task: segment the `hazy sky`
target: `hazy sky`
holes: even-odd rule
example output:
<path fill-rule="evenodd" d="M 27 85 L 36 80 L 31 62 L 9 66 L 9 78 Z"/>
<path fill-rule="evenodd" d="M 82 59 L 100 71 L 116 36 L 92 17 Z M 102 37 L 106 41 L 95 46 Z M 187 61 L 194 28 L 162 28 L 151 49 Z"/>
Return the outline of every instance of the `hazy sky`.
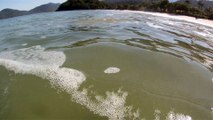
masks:
<path fill-rule="evenodd" d="M 176 2 L 178 0 L 168 0 L 171 2 Z"/>
<path fill-rule="evenodd" d="M 51 2 L 54 3 L 61 3 L 67 1 L 65 0 L 0 0 L 0 10 L 1 10 L 5 8 L 9 8 L 21 10 L 29 10 L 37 6 Z"/>

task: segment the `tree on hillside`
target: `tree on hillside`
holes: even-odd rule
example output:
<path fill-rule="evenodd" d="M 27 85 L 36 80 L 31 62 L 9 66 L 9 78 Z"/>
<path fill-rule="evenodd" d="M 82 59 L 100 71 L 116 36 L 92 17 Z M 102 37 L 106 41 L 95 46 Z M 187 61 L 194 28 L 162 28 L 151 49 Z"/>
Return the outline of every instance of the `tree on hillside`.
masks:
<path fill-rule="evenodd" d="M 190 0 L 185 0 L 186 5 L 187 4 L 190 4 Z"/>
<path fill-rule="evenodd" d="M 212 19 L 213 21 L 213 8 L 209 7 L 210 8 L 205 9 L 205 13 L 207 14 L 208 18 L 208 19 Z"/>
<path fill-rule="evenodd" d="M 197 1 L 199 2 L 197 3 L 200 8 L 202 9 L 204 5 L 204 3 L 200 0 L 201 1 Z"/>
<path fill-rule="evenodd" d="M 166 12 L 176 14 L 186 15 L 193 16 L 199 18 L 204 18 L 213 19 L 213 8 L 210 7 L 209 9 L 204 9 L 204 1 L 202 0 L 196 2 L 199 7 L 193 6 L 194 5 L 193 1 L 189 0 L 183 0 L 180 2 L 173 2 L 171 3 L 167 0 L 148 0 L 150 1 L 148 2 L 142 2 L 140 3 L 135 1 L 140 1 L 138 0 L 121 0 L 124 2 L 112 2 L 108 3 L 103 0 L 68 0 L 68 1 L 60 5 L 60 6 L 58 9 L 58 11 L 67 10 L 76 10 L 95 9 L 115 9 L 126 10 L 124 9 L 133 10 L 145 10 L 149 11 Z M 107 0 L 110 1 L 115 1 L 113 0 Z M 143 0 L 139 0 L 141 1 Z"/>
<path fill-rule="evenodd" d="M 159 4 L 158 6 L 160 7 L 161 11 L 166 11 L 167 5 L 168 7 L 169 1 L 167 0 L 162 0 Z"/>
<path fill-rule="evenodd" d="M 92 9 L 103 9 L 108 8 L 108 5 L 105 3 L 98 0 L 68 0 L 68 1 L 60 5 L 61 6 L 57 9 L 60 10 L 77 10 Z"/>

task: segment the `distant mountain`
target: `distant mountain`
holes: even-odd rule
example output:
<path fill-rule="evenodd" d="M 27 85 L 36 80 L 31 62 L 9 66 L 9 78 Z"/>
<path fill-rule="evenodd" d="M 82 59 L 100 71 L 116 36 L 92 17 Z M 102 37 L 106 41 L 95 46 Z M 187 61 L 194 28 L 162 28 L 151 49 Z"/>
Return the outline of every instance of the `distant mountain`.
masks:
<path fill-rule="evenodd" d="M 49 4 L 45 4 L 34 8 L 28 11 L 23 11 L 11 9 L 6 8 L 8 9 L 2 9 L 4 10 L 0 11 L 0 19 L 10 18 L 13 17 L 19 16 L 32 14 L 46 12 L 52 12 L 57 10 L 60 4 L 56 3 L 47 3 Z"/>
<path fill-rule="evenodd" d="M 8 18 L 13 17 L 19 16 L 23 15 L 27 13 L 27 11 L 22 11 L 10 9 L 6 8 L 8 9 L 3 9 L 5 10 L 0 11 L 0 19 Z"/>
<path fill-rule="evenodd" d="M 60 4 L 54 3 L 50 3 L 42 5 L 30 10 L 28 13 L 31 14 L 45 12 L 51 12 L 56 11 Z"/>

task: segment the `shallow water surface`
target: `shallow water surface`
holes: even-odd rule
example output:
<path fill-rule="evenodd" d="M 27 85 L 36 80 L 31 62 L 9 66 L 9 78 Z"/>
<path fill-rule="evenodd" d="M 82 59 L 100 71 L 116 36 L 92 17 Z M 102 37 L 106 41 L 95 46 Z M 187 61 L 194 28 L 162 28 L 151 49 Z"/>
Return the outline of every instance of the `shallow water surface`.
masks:
<path fill-rule="evenodd" d="M 17 119 L 62 119 L 83 120 L 87 119 L 98 120 L 135 120 L 139 119 L 152 120 L 213 120 L 213 115 L 211 109 L 213 106 L 213 84 L 212 80 L 213 76 L 213 28 L 195 23 L 188 22 L 165 17 L 156 16 L 149 14 L 137 12 L 121 11 L 98 11 L 80 11 L 49 13 L 19 17 L 0 21 L 0 119 L 6 120 Z"/>

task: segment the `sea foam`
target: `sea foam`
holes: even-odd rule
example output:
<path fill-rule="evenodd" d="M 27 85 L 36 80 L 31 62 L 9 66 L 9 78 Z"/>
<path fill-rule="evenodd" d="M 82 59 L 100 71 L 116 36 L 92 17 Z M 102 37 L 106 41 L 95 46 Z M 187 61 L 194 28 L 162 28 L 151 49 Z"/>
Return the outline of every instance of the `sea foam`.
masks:
<path fill-rule="evenodd" d="M 82 83 L 86 80 L 86 76 L 81 72 L 77 70 L 65 67 L 61 67 L 65 61 L 66 57 L 64 53 L 59 51 L 45 51 L 45 49 L 40 46 L 35 46 L 33 47 L 20 49 L 18 50 L 4 52 L 0 53 L 0 65 L 3 66 L 9 70 L 21 74 L 31 74 L 50 81 L 50 84 L 70 94 L 73 100 L 78 103 L 85 107 L 94 113 L 103 116 L 108 117 L 109 120 L 123 120 L 126 118 L 135 119 L 139 119 L 139 111 L 134 112 L 133 107 L 129 106 L 125 106 L 127 94 L 129 93 L 119 90 L 116 92 L 106 92 L 106 97 L 98 96 L 100 95 L 95 95 L 96 100 L 92 100 L 90 96 L 87 93 L 87 88 L 80 92 L 78 89 Z"/>
<path fill-rule="evenodd" d="M 31 74 L 50 81 L 50 84 L 66 92 L 71 96 L 72 100 L 88 109 L 94 113 L 100 115 L 98 116 L 103 116 L 108 117 L 109 120 L 126 120 L 124 119 L 133 120 L 137 120 L 141 119 L 139 110 L 135 111 L 132 106 L 126 106 L 126 100 L 128 93 L 121 90 L 116 91 L 112 92 L 107 91 L 105 97 L 99 95 L 95 95 L 95 100 L 90 97 L 88 93 L 87 89 L 79 90 L 80 85 L 86 80 L 86 76 L 80 71 L 71 68 L 61 67 L 67 58 L 63 52 L 55 51 L 45 51 L 45 49 L 40 46 L 33 46 L 35 47 L 26 48 L 12 51 L 2 52 L 0 54 L 0 65 L 3 66 L 9 70 L 21 74 Z M 167 114 L 166 120 L 193 120 L 190 116 L 178 113 L 172 111 Z M 121 71 L 119 68 L 111 67 L 106 69 L 107 73 L 113 73 Z M 154 117 L 155 115 L 155 120 L 160 120 L 160 114 L 161 114 L 160 110 L 155 110 Z"/>
<path fill-rule="evenodd" d="M 170 111 L 167 115 L 166 120 L 192 120 L 191 116 L 182 114 L 180 113 L 175 113 L 172 111 Z"/>
<path fill-rule="evenodd" d="M 104 73 L 110 74 L 115 73 L 121 72 L 120 71 L 120 69 L 116 67 L 110 67 L 106 69 L 105 68 Z"/>

